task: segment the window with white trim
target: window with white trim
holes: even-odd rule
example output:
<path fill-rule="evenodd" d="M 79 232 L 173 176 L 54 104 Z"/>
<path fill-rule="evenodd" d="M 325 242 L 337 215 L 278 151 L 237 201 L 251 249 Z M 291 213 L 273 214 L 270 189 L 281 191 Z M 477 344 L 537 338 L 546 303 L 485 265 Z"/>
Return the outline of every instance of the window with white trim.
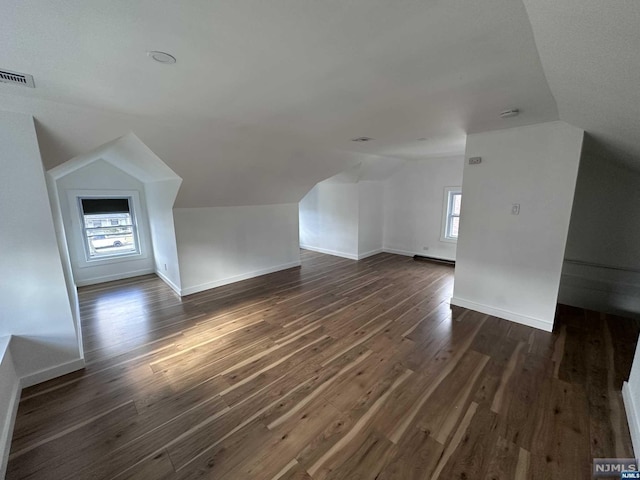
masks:
<path fill-rule="evenodd" d="M 138 237 L 132 198 L 128 197 L 78 197 L 82 221 L 83 235 L 87 260 L 93 260 L 110 257 L 115 257 L 140 253 Z"/>
<path fill-rule="evenodd" d="M 445 190 L 444 204 L 443 221 L 443 230 L 441 238 L 442 241 L 456 242 L 458 237 L 460 218 L 461 200 L 462 198 L 461 187 L 447 187 Z"/>

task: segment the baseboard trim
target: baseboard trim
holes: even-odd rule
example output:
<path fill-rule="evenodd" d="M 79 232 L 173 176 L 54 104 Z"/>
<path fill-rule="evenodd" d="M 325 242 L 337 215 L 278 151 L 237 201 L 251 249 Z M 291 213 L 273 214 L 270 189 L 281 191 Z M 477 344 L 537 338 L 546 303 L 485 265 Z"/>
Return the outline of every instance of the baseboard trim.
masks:
<path fill-rule="evenodd" d="M 388 253 L 400 255 L 413 257 L 417 255 L 418 256 L 422 256 L 427 257 L 424 252 L 415 252 L 395 249 L 391 248 L 385 247 L 382 250 L 383 252 Z M 451 262 L 455 262 L 455 258 L 433 255 L 428 255 L 428 259 L 429 258 Z"/>
<path fill-rule="evenodd" d="M 28 375 L 21 377 L 20 382 L 22 388 L 26 388 L 58 377 L 81 369 L 85 367 L 85 361 L 82 357 L 50 368 L 44 369 Z"/>
<path fill-rule="evenodd" d="M 636 458 L 640 458 L 640 412 L 630 391 L 630 388 L 628 382 L 624 382 L 622 389 L 623 402 L 625 407 L 634 453 Z"/>
<path fill-rule="evenodd" d="M 8 416 L 4 429 L 0 434 L 0 453 L 2 456 L 0 463 L 0 478 L 5 478 L 10 451 L 12 436 L 14 429 L 19 403 L 21 393 L 20 380 L 17 380 L 14 385 L 9 407 L 7 412 Z"/>
<path fill-rule="evenodd" d="M 373 250 L 360 254 L 354 254 L 338 251 L 317 247 L 306 245 L 301 244 L 300 248 L 307 250 L 314 251 L 320 253 L 346 258 L 352 260 L 361 260 L 380 253 L 383 253 L 385 250 L 381 248 Z"/>
<path fill-rule="evenodd" d="M 313 246 L 306 245 L 300 244 L 300 248 L 307 250 L 314 251 L 320 253 L 336 256 L 353 260 L 357 260 L 359 259 L 357 255 L 344 252 L 327 249 L 322 248 Z"/>
<path fill-rule="evenodd" d="M 165 283 L 176 293 L 180 296 L 182 296 L 182 292 L 180 288 L 171 281 L 168 277 L 163 274 L 158 270 L 155 270 L 155 274 Z"/>
<path fill-rule="evenodd" d="M 371 250 L 371 251 L 363 253 L 358 255 L 357 259 L 360 260 L 379 254 L 384 252 L 382 248 L 379 249 Z"/>
<path fill-rule="evenodd" d="M 84 359 L 80 358 L 56 366 L 51 368 L 44 369 L 29 375 L 24 376 L 20 378 L 16 377 L 7 414 L 7 420 L 3 430 L 0 434 L 0 478 L 4 478 L 6 471 L 10 451 L 12 436 L 15 424 L 22 389 L 75 371 L 85 367 L 85 363 Z"/>
<path fill-rule="evenodd" d="M 526 316 L 505 310 L 481 304 L 456 297 L 452 297 L 450 303 L 453 305 L 465 308 L 521 324 L 549 332 L 551 332 L 553 328 L 553 323 L 532 317 Z"/>
<path fill-rule="evenodd" d="M 419 255 L 414 255 L 413 258 L 414 260 L 419 261 L 435 263 L 455 267 L 455 261 L 450 260 L 446 260 L 435 257 Z"/>
<path fill-rule="evenodd" d="M 144 269 L 118 274 L 109 275 L 85 280 L 76 281 L 76 285 L 79 287 L 93 285 L 102 283 L 145 275 L 156 273 L 154 268 Z"/>
<path fill-rule="evenodd" d="M 298 267 L 301 265 L 300 261 L 296 261 L 250 272 L 203 284 L 182 288 L 181 295 L 185 296 L 233 283 L 244 280 L 291 268 Z"/>

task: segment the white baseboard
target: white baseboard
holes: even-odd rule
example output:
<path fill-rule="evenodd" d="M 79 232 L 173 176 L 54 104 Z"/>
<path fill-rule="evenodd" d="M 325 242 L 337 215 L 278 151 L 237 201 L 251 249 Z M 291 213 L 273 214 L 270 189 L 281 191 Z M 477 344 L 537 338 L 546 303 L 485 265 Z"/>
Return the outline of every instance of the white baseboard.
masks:
<path fill-rule="evenodd" d="M 376 249 L 371 251 L 360 254 L 357 257 L 358 260 L 360 260 L 376 255 L 380 253 L 383 253 L 383 249 L 381 247 L 380 249 Z"/>
<path fill-rule="evenodd" d="M 154 269 L 150 268 L 123 273 L 91 278 L 92 279 L 80 280 L 76 281 L 77 287 L 93 285 L 107 282 L 129 278 L 156 273 Z"/>
<path fill-rule="evenodd" d="M 3 430 L 0 434 L 0 453 L 1 457 L 0 462 L 0 478 L 5 478 L 12 438 L 21 392 L 20 381 L 16 379 L 7 412 L 7 419 Z"/>
<path fill-rule="evenodd" d="M 359 260 L 381 253 L 388 253 L 406 256 L 411 256 L 418 255 L 425 256 L 425 252 L 413 252 L 401 250 L 385 247 L 360 254 L 359 255 L 317 247 L 301 244 L 300 248 L 308 250 L 354 260 Z M 435 255 L 428 255 L 428 257 L 440 260 L 455 261 L 455 258 L 453 258 Z"/>
<path fill-rule="evenodd" d="M 551 332 L 553 328 L 553 322 L 550 322 L 532 317 L 527 316 L 501 309 L 481 304 L 471 301 L 454 297 L 452 297 L 450 303 L 453 305 L 465 308 L 521 324 L 546 331 Z"/>
<path fill-rule="evenodd" d="M 623 400 L 626 412 L 635 457 L 640 458 L 640 407 L 634 399 L 628 383 L 624 381 L 622 392 Z"/>
<path fill-rule="evenodd" d="M 81 369 L 85 367 L 85 361 L 82 357 L 50 368 L 44 369 L 22 377 L 20 381 L 21 383 L 21 388 L 26 388 L 52 379 Z"/>
<path fill-rule="evenodd" d="M 304 245 L 300 244 L 300 248 L 307 250 L 314 251 L 320 253 L 336 256 L 353 260 L 358 260 L 358 255 L 345 252 L 337 251 L 314 246 Z"/>
<path fill-rule="evenodd" d="M 414 252 L 402 250 L 394 249 L 395 248 L 384 247 L 382 250 L 383 252 L 388 253 L 412 257 L 416 255 L 420 256 L 424 256 L 435 259 L 448 261 L 455 262 L 455 258 L 441 256 L 437 255 L 433 255 L 427 252 Z"/>
<path fill-rule="evenodd" d="M 14 380 L 9 403 L 2 413 L 7 415 L 4 427 L 0 433 L 0 478 L 4 478 L 6 473 L 12 437 L 13 432 L 22 389 L 57 377 L 84 368 L 85 364 L 84 359 L 77 359 L 64 363 L 51 368 L 44 369 L 29 375 L 20 378 L 15 375 L 15 371 L 12 366 L 12 372 Z"/>
<path fill-rule="evenodd" d="M 155 274 L 162 280 L 173 290 L 180 296 L 182 296 L 182 292 L 180 288 L 174 283 L 165 275 L 158 270 L 155 270 Z"/>
<path fill-rule="evenodd" d="M 290 262 L 292 263 L 283 264 L 255 271 L 249 272 L 231 277 L 189 287 L 182 288 L 181 292 L 182 296 L 190 295 L 196 293 L 218 287 L 267 274 L 291 268 L 298 267 L 301 265 L 300 261 Z"/>

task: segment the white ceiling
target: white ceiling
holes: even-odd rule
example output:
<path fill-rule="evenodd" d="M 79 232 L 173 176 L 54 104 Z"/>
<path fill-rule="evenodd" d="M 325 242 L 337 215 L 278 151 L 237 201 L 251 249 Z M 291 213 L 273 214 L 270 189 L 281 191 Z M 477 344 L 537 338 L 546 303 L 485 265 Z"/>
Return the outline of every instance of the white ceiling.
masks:
<path fill-rule="evenodd" d="M 530 19 L 546 76 L 557 103 L 560 119 L 586 130 L 604 155 L 613 160 L 618 160 L 636 169 L 640 169 L 640 1 L 634 0 L 524 0 Z"/>
<path fill-rule="evenodd" d="M 315 183 L 372 158 L 385 157 L 405 160 L 462 153 L 467 133 L 558 119 L 556 104 L 544 74 L 543 64 L 564 119 L 578 126 L 589 119 L 574 112 L 571 93 L 566 94 L 564 45 L 556 45 L 557 23 L 544 31 L 552 0 L 525 1 L 533 19 L 533 31 L 524 4 L 518 0 L 392 0 L 315 1 L 311 0 L 256 0 L 218 1 L 118 0 L 37 1 L 5 0 L 0 5 L 0 67 L 34 75 L 36 90 L 0 84 L 0 109 L 32 113 L 36 119 L 45 165 L 49 168 L 132 131 L 184 180 L 177 204 L 181 206 L 236 205 L 297 202 Z M 179 62 L 171 66 L 154 63 L 144 55 L 147 50 L 164 50 L 176 56 Z M 523 114 L 513 120 L 499 119 L 499 111 L 518 106 Z M 624 124 L 612 144 L 621 145 L 630 126 Z M 362 135 L 375 139 L 362 145 L 349 140 Z M 623 32 L 638 40 L 629 18 Z M 614 1 L 598 7 L 605 12 L 613 5 L 637 3 Z M 636 75 L 638 63 L 627 65 L 625 74 Z M 534 29 L 542 50 L 542 65 L 534 40 Z M 598 36 L 616 36 L 617 29 Z M 587 0 L 588 8 L 595 8 L 596 2 Z M 560 0 L 570 5 L 578 0 Z"/>
<path fill-rule="evenodd" d="M 397 159 L 371 156 L 364 159 L 356 165 L 333 176 L 323 181 L 322 183 L 357 183 L 363 181 L 384 181 L 400 170 L 407 164 L 408 160 Z"/>
<path fill-rule="evenodd" d="M 97 161 L 105 161 L 127 174 L 144 183 L 158 182 L 170 180 L 182 181 L 181 179 L 134 134 L 130 133 L 74 158 L 48 171 L 52 178 L 57 180 L 90 164 Z"/>

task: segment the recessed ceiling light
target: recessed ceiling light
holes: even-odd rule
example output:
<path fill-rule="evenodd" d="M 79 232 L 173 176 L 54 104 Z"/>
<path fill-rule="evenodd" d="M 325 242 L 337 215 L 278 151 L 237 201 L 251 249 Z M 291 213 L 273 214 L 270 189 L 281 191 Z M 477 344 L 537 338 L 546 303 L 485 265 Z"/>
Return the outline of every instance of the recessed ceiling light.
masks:
<path fill-rule="evenodd" d="M 165 64 L 172 64 L 176 63 L 176 58 L 173 56 L 167 53 L 159 51 L 147 51 L 147 55 L 157 62 Z"/>
<path fill-rule="evenodd" d="M 359 137 L 351 139 L 351 141 L 356 142 L 367 142 L 373 140 L 373 138 L 362 136 L 364 137 Z"/>
<path fill-rule="evenodd" d="M 516 109 L 512 109 L 506 110 L 500 113 L 500 117 L 503 118 L 509 118 L 514 117 L 519 115 L 520 111 L 519 109 L 515 108 Z"/>

